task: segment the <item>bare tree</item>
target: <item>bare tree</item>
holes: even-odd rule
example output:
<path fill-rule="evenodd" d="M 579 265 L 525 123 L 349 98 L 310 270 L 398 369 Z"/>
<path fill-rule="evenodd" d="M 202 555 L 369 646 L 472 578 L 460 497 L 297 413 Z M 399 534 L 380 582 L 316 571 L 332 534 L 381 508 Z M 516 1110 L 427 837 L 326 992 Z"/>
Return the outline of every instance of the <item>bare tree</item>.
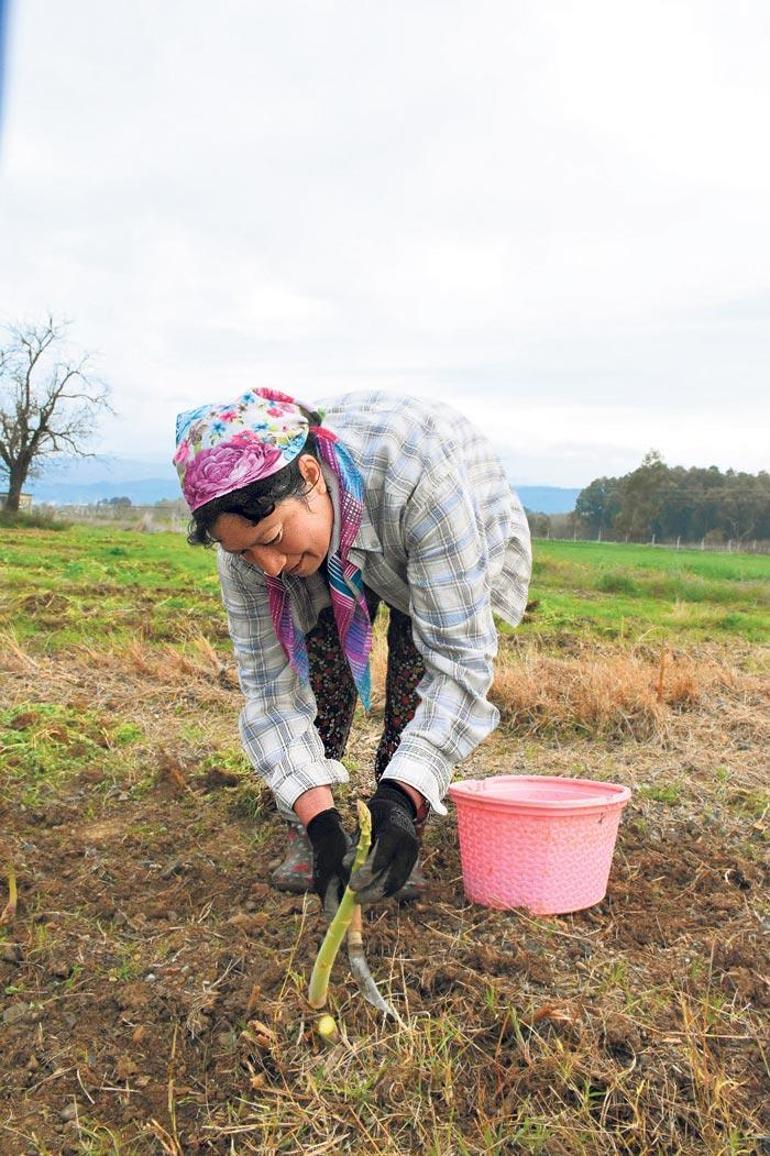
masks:
<path fill-rule="evenodd" d="M 34 476 L 45 459 L 62 453 L 90 457 L 85 448 L 95 429 L 100 411 L 111 411 L 108 399 L 108 387 L 90 374 L 88 354 L 69 359 L 62 349 L 68 325 L 49 316 L 42 324 L 10 325 L 5 327 L 6 339 L 0 347 L 0 478 L 7 479 L 4 509 L 11 512 L 17 512 L 23 486 L 29 476 Z"/>

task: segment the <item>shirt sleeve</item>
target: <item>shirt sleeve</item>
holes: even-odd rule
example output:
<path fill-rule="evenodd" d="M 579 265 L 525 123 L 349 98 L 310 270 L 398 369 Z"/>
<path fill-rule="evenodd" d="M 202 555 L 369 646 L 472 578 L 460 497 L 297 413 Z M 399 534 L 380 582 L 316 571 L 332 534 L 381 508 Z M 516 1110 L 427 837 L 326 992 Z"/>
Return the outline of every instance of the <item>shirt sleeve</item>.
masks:
<path fill-rule="evenodd" d="M 246 701 L 239 718 L 239 729 L 245 751 L 253 766 L 271 789 L 281 813 L 289 815 L 298 796 L 312 787 L 348 782 L 348 773 L 339 761 L 326 758 L 320 736 L 314 724 L 317 712 L 316 701 L 310 686 L 303 683 L 289 665 L 285 652 L 276 635 L 270 613 L 266 583 L 261 573 L 242 560 L 219 550 L 218 557 L 220 584 L 237 665 L 240 685 Z"/>
<path fill-rule="evenodd" d="M 492 610 L 489 568 L 485 536 L 466 484 L 444 467 L 425 476 L 408 502 L 404 522 L 411 621 L 415 645 L 424 660 L 426 672 L 418 688 L 420 703 L 384 775 L 415 787 L 438 813 L 447 814 L 441 800 L 447 792 L 455 765 L 469 754 L 499 724 L 499 712 L 486 698 L 493 679 L 493 665 L 497 650 L 497 633 Z"/>

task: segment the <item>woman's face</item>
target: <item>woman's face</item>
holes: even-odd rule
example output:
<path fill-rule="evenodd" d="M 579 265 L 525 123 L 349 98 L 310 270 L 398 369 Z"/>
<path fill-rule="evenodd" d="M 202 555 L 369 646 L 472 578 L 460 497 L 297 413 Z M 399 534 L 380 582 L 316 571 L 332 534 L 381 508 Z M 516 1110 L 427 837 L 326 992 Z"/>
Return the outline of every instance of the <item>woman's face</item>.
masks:
<path fill-rule="evenodd" d="M 299 468 L 310 490 L 303 499 L 289 498 L 281 501 L 270 515 L 255 525 L 240 515 L 229 513 L 221 514 L 213 526 L 213 535 L 226 552 L 239 555 L 272 578 L 286 573 L 305 578 L 317 571 L 327 556 L 331 539 L 333 520 L 332 502 L 318 462 L 311 455 L 301 455 Z"/>

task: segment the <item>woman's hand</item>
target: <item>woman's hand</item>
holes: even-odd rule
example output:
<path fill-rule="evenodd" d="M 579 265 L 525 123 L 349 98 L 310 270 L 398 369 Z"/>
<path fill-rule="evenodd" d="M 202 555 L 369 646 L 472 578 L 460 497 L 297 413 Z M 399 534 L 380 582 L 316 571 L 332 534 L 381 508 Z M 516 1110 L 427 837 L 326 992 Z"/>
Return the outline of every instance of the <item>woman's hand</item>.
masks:
<path fill-rule="evenodd" d="M 394 895 L 406 882 L 418 857 L 419 844 L 414 821 L 417 815 L 417 808 L 410 794 L 392 779 L 386 779 L 379 784 L 375 793 L 367 804 L 372 816 L 372 849 L 362 868 L 350 878 L 350 887 L 357 893 L 360 903 L 371 903 Z"/>
<path fill-rule="evenodd" d="M 329 920 L 333 917 L 348 881 L 351 867 L 345 863 L 345 857 L 350 847 L 350 839 L 343 829 L 339 812 L 333 807 L 316 814 L 306 828 L 313 852 L 313 888 L 320 897 L 325 916 Z"/>

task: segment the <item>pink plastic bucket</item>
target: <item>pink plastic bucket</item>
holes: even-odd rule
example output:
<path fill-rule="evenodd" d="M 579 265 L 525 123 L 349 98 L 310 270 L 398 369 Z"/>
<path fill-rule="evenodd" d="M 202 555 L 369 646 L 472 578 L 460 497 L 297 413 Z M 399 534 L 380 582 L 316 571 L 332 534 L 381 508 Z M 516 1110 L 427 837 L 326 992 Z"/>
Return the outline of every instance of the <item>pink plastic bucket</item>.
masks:
<path fill-rule="evenodd" d="M 456 807 L 464 890 L 468 900 L 485 906 L 506 909 L 524 907 L 536 914 L 565 914 L 598 904 L 605 895 L 621 813 L 630 796 L 629 788 L 609 783 L 541 776 L 494 776 L 484 780 L 465 780 L 448 788 Z"/>

